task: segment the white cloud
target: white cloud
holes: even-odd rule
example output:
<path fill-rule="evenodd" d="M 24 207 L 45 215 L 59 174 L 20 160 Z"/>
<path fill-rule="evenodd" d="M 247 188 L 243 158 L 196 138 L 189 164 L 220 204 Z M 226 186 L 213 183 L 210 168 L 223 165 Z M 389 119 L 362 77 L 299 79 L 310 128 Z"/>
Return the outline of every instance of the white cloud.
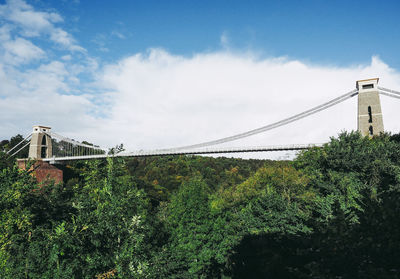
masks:
<path fill-rule="evenodd" d="M 62 17 L 55 13 L 39 12 L 34 10 L 32 6 L 28 4 L 24 1 L 18 0 L 11 0 L 6 3 L 3 7 L 4 12 L 3 16 L 10 21 L 17 24 L 22 27 L 24 31 L 27 36 L 38 36 L 42 32 L 49 30 L 53 27 L 53 23 L 57 22 L 62 21 Z"/>
<path fill-rule="evenodd" d="M 111 32 L 111 35 L 115 36 L 120 39 L 125 39 L 126 37 L 125 35 L 118 31 L 115 31 L 115 30 Z"/>
<path fill-rule="evenodd" d="M 8 0 L 5 5 L 0 5 L 0 16 L 4 19 L 18 27 L 20 31 L 20 35 L 27 37 L 37 37 L 44 34 L 49 36 L 50 40 L 70 51 L 77 51 L 82 52 L 86 50 L 78 45 L 73 37 L 63 29 L 55 26 L 55 24 L 62 22 L 63 18 L 58 13 L 50 12 L 36 11 L 32 6 L 21 0 Z"/>
<path fill-rule="evenodd" d="M 14 96 L 19 93 L 18 82 L 12 79 L 8 76 L 7 70 L 5 70 L 3 65 L 0 64 L 0 99 L 9 96 Z M 11 105 L 13 103 L 10 103 L 10 107 Z"/>
<path fill-rule="evenodd" d="M 57 43 L 66 47 L 70 50 L 73 51 L 85 52 L 86 50 L 82 47 L 76 44 L 75 45 L 75 41 L 71 35 L 65 31 L 59 28 L 54 28 L 50 35 L 50 39 Z"/>
<path fill-rule="evenodd" d="M 70 95 L 71 87 L 69 80 L 74 77 L 69 69 L 62 62 L 54 61 L 47 64 L 43 64 L 37 68 L 31 70 L 21 71 L 7 69 L 6 71 L 0 62 L 0 118 L 4 124 L 0 128 L 0 132 L 1 138 L 6 138 L 19 132 L 24 134 L 30 130 L 32 125 L 39 123 L 48 123 L 53 126 L 58 127 L 65 127 L 72 130 L 74 126 L 77 127 L 85 127 L 85 122 L 90 126 L 97 121 L 90 115 L 90 111 L 94 109 L 94 105 L 90 100 L 91 97 L 83 94 L 79 95 Z"/>
<path fill-rule="evenodd" d="M 15 40 L 11 40 L 4 42 L 3 46 L 6 52 L 4 60 L 7 61 L 11 64 L 17 65 L 23 63 L 28 63 L 33 60 L 37 60 L 42 58 L 45 56 L 45 52 L 40 48 L 36 46 L 32 43 L 22 38 L 16 38 Z"/>
<path fill-rule="evenodd" d="M 11 33 L 10 35 L 11 27 L 8 25 L 4 25 L 0 27 L 0 42 L 4 42 L 10 40 L 11 38 Z"/>
<path fill-rule="evenodd" d="M 70 55 L 65 55 L 60 58 L 65 61 L 70 61 L 72 58 L 72 56 Z"/>

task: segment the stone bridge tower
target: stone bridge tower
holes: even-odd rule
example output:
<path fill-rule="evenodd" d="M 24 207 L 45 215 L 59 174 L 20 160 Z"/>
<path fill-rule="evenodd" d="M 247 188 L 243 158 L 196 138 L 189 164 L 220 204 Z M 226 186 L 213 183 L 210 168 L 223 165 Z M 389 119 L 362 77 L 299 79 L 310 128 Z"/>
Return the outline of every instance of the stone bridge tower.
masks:
<path fill-rule="evenodd" d="M 363 136 L 371 136 L 378 135 L 382 132 L 384 132 L 383 119 L 378 88 L 378 84 L 379 78 L 374 78 L 372 79 L 360 80 L 356 82 L 356 86 L 359 92 L 358 95 L 358 131 L 360 131 Z"/>
<path fill-rule="evenodd" d="M 52 145 L 51 136 L 48 134 L 52 128 L 38 125 L 33 127 L 33 131 L 29 148 L 29 152 L 28 159 L 19 159 L 17 160 L 19 168 L 26 169 L 28 160 L 31 159 L 35 160 L 34 165 L 29 166 L 32 173 L 36 178 L 38 182 L 43 183 L 47 181 L 53 181 L 57 184 L 63 182 L 63 171 L 52 165 L 48 163 L 40 160 L 46 158 L 52 158 Z"/>
<path fill-rule="evenodd" d="M 52 145 L 51 138 L 48 133 L 48 132 L 52 131 L 50 127 L 42 126 L 37 125 L 39 126 L 34 126 L 33 129 L 32 136 L 29 149 L 29 156 L 27 156 L 31 159 L 39 159 L 48 158 L 52 157 Z"/>

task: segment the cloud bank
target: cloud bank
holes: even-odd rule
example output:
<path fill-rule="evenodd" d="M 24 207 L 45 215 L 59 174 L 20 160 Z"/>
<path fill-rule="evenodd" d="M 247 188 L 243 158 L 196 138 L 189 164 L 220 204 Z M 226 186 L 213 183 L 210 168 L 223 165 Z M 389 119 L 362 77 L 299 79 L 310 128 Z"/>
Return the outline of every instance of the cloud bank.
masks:
<path fill-rule="evenodd" d="M 161 49 L 152 49 L 148 53 L 135 55 L 103 68 L 97 81 L 104 88 L 108 89 L 106 94 L 110 106 L 101 129 L 105 142 L 118 141 L 128 144 L 130 148 L 158 148 L 185 145 L 211 140 L 250 130 L 288 117 L 339 96 L 355 88 L 355 80 L 379 76 L 383 85 L 393 88 L 400 88 L 400 75 L 377 57 L 373 57 L 370 64 L 353 66 L 344 68 L 327 66 L 312 65 L 299 61 L 286 58 L 271 58 L 261 59 L 250 53 L 231 53 L 227 51 L 214 53 L 198 54 L 188 58 L 171 54 Z M 262 145 L 294 143 L 313 143 L 324 142 L 341 131 L 356 129 L 356 113 L 357 99 L 354 98 L 308 118 L 252 138 L 240 140 L 228 145 Z M 400 105 L 399 101 L 382 96 L 382 103 L 386 128 L 392 131 L 399 131 L 400 126 L 394 117 Z"/>

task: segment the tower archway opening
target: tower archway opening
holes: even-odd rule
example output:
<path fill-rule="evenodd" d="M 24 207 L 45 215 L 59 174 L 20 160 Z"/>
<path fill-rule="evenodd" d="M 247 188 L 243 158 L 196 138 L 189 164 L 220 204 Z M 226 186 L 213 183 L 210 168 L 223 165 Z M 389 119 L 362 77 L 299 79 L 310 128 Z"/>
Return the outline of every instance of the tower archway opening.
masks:
<path fill-rule="evenodd" d="M 42 147 L 41 145 L 41 158 L 46 158 L 47 156 L 47 142 L 46 137 L 47 136 L 43 135 L 41 143 Z"/>
<path fill-rule="evenodd" d="M 367 122 L 372 123 L 372 111 L 371 106 L 368 106 L 368 113 L 369 121 Z"/>

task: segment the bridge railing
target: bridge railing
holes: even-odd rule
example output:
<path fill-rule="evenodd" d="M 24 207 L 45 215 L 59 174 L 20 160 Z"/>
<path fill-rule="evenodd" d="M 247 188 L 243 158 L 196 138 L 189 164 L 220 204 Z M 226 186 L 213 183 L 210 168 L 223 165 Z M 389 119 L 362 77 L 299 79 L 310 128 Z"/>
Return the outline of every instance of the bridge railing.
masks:
<path fill-rule="evenodd" d="M 110 157 L 145 157 L 156 156 L 179 155 L 192 155 L 213 154 L 232 153 L 255 152 L 278 151 L 302 150 L 309 149 L 316 147 L 321 147 L 325 144 L 321 143 L 317 143 L 315 144 L 299 144 L 281 145 L 265 146 L 243 147 L 215 148 L 190 149 L 184 150 L 140 150 L 132 152 L 124 152 L 116 154 L 102 154 L 88 155 L 57 157 L 43 159 L 43 161 L 55 162 L 60 161 L 78 160 L 97 159 L 105 158 Z"/>

